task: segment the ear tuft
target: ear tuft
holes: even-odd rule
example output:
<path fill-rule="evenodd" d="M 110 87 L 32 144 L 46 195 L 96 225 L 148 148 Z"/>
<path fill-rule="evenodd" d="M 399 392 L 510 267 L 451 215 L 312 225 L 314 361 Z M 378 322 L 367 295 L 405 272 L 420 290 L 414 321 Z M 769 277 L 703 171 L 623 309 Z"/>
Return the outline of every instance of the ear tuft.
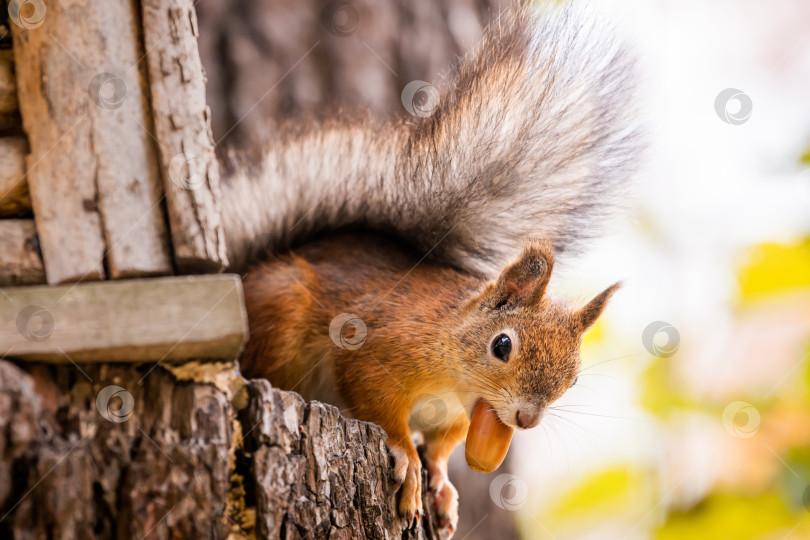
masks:
<path fill-rule="evenodd" d="M 612 285 L 599 294 L 584 306 L 574 313 L 574 317 L 579 327 L 580 332 L 584 332 L 593 325 L 603 312 L 606 306 L 608 301 L 617 290 L 621 287 L 622 283 L 618 282 Z"/>
<path fill-rule="evenodd" d="M 526 246 L 520 257 L 503 270 L 496 283 L 492 295 L 484 302 L 484 306 L 493 309 L 510 308 L 522 305 L 530 305 L 539 301 L 544 294 L 550 278 L 554 262 L 553 246 L 549 240 L 531 240 Z"/>

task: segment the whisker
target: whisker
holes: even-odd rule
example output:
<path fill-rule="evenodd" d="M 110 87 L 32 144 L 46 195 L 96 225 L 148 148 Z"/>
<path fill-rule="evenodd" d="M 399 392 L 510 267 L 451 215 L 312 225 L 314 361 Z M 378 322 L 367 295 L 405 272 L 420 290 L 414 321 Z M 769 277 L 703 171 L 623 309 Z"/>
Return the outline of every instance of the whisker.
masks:
<path fill-rule="evenodd" d="M 644 353 L 636 353 L 622 356 L 609 359 L 592 364 L 583 369 L 579 370 L 579 374 L 587 370 L 600 365 L 618 360 L 629 358 L 642 355 Z"/>
<path fill-rule="evenodd" d="M 580 411 L 567 410 L 560 408 L 560 406 L 555 407 L 549 407 L 549 410 L 554 410 L 554 411 L 585 415 L 590 416 L 623 420 L 634 421 L 650 422 L 651 421 L 643 418 L 636 418 L 615 416 L 592 413 Z"/>

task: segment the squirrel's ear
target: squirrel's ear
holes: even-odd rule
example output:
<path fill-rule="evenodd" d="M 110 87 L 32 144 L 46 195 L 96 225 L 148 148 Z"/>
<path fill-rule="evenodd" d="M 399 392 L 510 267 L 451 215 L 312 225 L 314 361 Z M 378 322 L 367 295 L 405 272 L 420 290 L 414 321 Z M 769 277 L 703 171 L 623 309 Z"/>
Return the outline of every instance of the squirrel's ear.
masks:
<path fill-rule="evenodd" d="M 617 282 L 612 285 L 592 299 L 589 303 L 574 312 L 574 317 L 578 324 L 581 332 L 583 332 L 592 326 L 603 312 L 606 306 L 608 301 L 611 297 L 621 286 L 621 282 Z"/>
<path fill-rule="evenodd" d="M 520 305 L 529 305 L 541 299 L 549 282 L 554 262 L 553 249 L 552 244 L 546 240 L 533 240 L 527 245 L 519 258 L 508 266 L 500 275 L 490 296 L 484 303 L 487 308 L 498 309 L 502 307 L 514 307 Z"/>

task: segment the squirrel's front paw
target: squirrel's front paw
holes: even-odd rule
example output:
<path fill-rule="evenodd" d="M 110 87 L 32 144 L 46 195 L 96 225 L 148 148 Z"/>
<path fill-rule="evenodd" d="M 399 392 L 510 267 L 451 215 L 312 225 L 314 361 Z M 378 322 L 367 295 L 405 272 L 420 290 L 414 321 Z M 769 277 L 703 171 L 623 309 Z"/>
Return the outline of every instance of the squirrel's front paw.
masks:
<path fill-rule="evenodd" d="M 447 529 L 452 536 L 457 527 L 458 519 L 458 492 L 450 482 L 446 472 L 442 467 L 434 466 L 436 467 L 429 467 L 429 485 L 430 489 L 434 494 L 434 503 L 436 507 L 438 522 L 440 528 Z"/>
<path fill-rule="evenodd" d="M 400 490 L 399 513 L 408 520 L 409 525 L 420 519 L 422 515 L 421 482 L 421 463 L 415 450 L 412 457 L 406 449 L 392 445 L 389 450 L 394 460 L 394 478 L 397 483 L 397 489 Z"/>

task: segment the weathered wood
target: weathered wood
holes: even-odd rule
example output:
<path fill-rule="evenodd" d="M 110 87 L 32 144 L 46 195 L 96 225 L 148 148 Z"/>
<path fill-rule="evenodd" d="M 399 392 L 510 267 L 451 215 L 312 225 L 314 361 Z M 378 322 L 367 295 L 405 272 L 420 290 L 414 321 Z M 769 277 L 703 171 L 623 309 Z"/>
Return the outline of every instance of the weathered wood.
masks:
<path fill-rule="evenodd" d="M 25 157 L 28 151 L 27 140 L 19 135 L 11 137 L 0 138 L 0 217 L 21 216 L 31 214 L 31 203 L 25 173 Z"/>
<path fill-rule="evenodd" d="M 235 414 L 227 392 L 209 384 L 181 383 L 160 367 L 143 378 L 147 367 L 119 366 L 26 366 L 27 372 L 0 360 L 0 530 L 11 538 L 113 539 L 226 538 L 231 531 L 241 538 L 238 517 L 226 515 L 232 471 L 236 465 L 229 455 L 234 440 L 232 423 Z M 118 389 L 102 394 L 103 389 L 115 385 Z"/>
<path fill-rule="evenodd" d="M 210 124 L 210 112 L 206 103 L 205 79 L 197 46 L 198 29 L 193 0 L 143 0 L 143 25 L 156 137 L 159 145 L 162 174 L 176 267 L 182 272 L 217 272 L 227 267 L 227 258 L 218 204 L 219 194 L 219 170 L 215 156 Z"/>
<path fill-rule="evenodd" d="M 240 277 L 233 275 L 217 275 L 130 280 L 44 287 L 25 287 L 6 289 L 0 299 L 0 354 L 14 358 L 62 363 L 77 362 L 111 362 L 166 361 L 200 358 L 233 360 L 237 357 L 246 338 L 246 318 Z"/>
<path fill-rule="evenodd" d="M 139 37 L 139 16 L 135 0 L 120 2 L 86 0 L 71 3 L 49 2 L 41 26 L 29 30 L 13 24 L 15 66 L 20 107 L 31 150 L 27 160 L 27 175 L 49 283 L 103 279 L 106 272 L 113 278 L 168 274 L 172 272 L 166 228 L 162 215 L 160 185 L 156 154 L 150 137 L 151 113 L 142 86 L 145 75 L 139 62 L 143 52 Z"/>
<path fill-rule="evenodd" d="M 38 285 L 45 282 L 45 276 L 42 261 L 39 253 L 34 220 L 12 219 L 0 220 L 0 286 Z"/>
<path fill-rule="evenodd" d="M 17 89 L 13 66 L 13 55 L 11 50 L 0 50 L 0 115 L 4 115 L 16 112 L 19 107 L 17 97 Z"/>
<path fill-rule="evenodd" d="M 6 130 L 17 125 L 20 123 L 16 81 L 14 73 L 13 62 L 13 54 L 10 49 L 0 50 L 0 130 Z M 4 30 L 8 31 L 6 27 L 0 25 L 0 33 Z"/>
<path fill-rule="evenodd" d="M 83 538 L 91 530 L 93 538 L 301 538 L 438 539 L 431 495 L 422 492 L 427 515 L 412 530 L 396 514 L 396 493 L 383 429 L 375 425 L 339 417 L 337 409 L 317 402 L 305 403 L 296 394 L 272 389 L 266 381 L 244 381 L 233 363 L 158 367 L 147 374 L 147 367 L 98 365 L 74 366 L 16 365 L 0 360 L 0 529 L 15 538 Z"/>

